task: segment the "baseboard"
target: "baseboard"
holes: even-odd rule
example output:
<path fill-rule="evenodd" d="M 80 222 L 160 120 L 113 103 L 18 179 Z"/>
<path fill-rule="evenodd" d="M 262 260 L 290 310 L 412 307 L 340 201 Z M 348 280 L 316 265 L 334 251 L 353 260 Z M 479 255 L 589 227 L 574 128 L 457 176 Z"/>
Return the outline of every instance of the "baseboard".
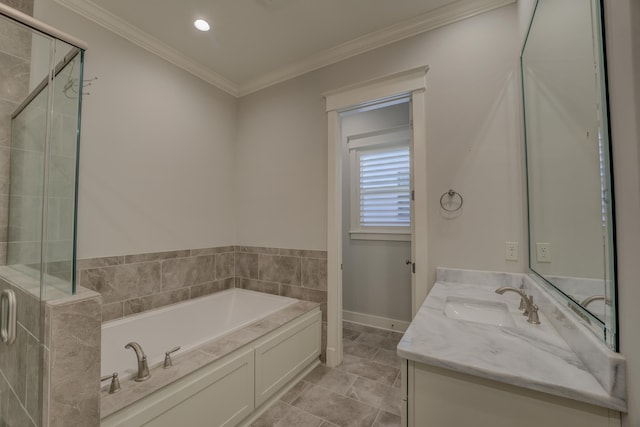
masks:
<path fill-rule="evenodd" d="M 338 356 L 338 352 L 339 351 L 334 348 L 327 347 L 326 352 L 326 365 L 329 367 L 334 368 L 338 366 L 342 361 Z"/>
<path fill-rule="evenodd" d="M 343 310 L 343 321 L 347 321 L 366 326 L 398 332 L 404 333 L 409 326 L 410 322 L 392 319 L 361 313 L 354 312 Z"/>

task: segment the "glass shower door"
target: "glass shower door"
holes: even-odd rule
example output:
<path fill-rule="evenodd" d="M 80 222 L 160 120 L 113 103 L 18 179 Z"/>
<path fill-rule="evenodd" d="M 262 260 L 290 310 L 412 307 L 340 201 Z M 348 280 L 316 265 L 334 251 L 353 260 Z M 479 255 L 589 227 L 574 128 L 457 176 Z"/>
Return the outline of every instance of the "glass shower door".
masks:
<path fill-rule="evenodd" d="M 0 427 L 39 427 L 46 415 L 42 397 L 48 395 L 44 367 L 48 362 L 48 351 L 45 345 L 43 323 L 43 300 L 74 294 L 75 220 L 79 126 L 83 51 L 11 18 L 12 12 L 0 4 L 0 291 L 16 296 L 17 317 L 15 341 L 0 342 Z M 6 325 L 5 309 L 1 311 L 0 324 Z"/>

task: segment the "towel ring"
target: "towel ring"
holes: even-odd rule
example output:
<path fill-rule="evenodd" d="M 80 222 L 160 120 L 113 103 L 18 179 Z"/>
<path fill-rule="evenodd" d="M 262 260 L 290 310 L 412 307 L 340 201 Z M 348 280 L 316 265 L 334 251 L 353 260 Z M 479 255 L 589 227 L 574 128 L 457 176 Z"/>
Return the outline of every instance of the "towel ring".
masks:
<path fill-rule="evenodd" d="M 447 212 L 454 212 L 458 211 L 462 208 L 463 204 L 463 197 L 457 192 L 451 189 L 450 188 L 447 192 L 443 193 L 440 199 L 440 204 L 441 208 Z M 446 207 L 444 201 L 446 196 L 447 196 L 451 199 L 456 198 L 460 200 L 456 203 L 457 206 L 451 209 Z"/>

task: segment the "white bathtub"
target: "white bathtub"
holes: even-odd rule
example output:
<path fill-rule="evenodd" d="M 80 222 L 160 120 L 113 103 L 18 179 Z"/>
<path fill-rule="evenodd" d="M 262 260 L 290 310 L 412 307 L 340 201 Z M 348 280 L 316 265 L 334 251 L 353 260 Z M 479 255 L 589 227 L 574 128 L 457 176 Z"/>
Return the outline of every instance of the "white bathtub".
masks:
<path fill-rule="evenodd" d="M 125 349 L 125 345 L 132 341 L 138 342 L 148 358 L 150 367 L 163 363 L 165 352 L 177 346 L 182 347 L 176 356 L 206 342 L 222 336 L 263 318 L 299 300 L 241 289 L 230 289 L 204 297 L 146 312 L 133 316 L 104 323 L 102 327 L 102 349 L 101 372 L 102 377 L 117 371 L 122 380 L 131 377 L 137 372 L 137 362 L 135 354 L 132 349 Z"/>

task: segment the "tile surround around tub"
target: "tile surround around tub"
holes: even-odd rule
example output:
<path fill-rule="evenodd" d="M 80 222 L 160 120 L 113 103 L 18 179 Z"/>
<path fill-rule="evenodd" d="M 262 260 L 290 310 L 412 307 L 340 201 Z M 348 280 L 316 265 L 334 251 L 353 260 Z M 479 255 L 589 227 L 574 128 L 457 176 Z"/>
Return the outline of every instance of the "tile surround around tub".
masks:
<path fill-rule="evenodd" d="M 234 287 L 234 246 L 224 247 L 126 255 L 78 260 L 76 267 L 79 285 L 98 292 L 103 296 L 102 321 L 112 320 L 178 302 Z"/>
<path fill-rule="evenodd" d="M 287 249 L 260 247 L 235 246 L 235 287 L 263 292 L 314 302 L 321 304 L 323 326 L 322 331 L 322 351 L 321 360 L 326 360 L 327 292 L 327 251 Z"/>
<path fill-rule="evenodd" d="M 323 361 L 326 338 L 327 269 L 326 251 L 240 246 L 219 247 L 117 256 L 77 260 L 78 285 L 102 293 L 104 301 L 102 308 L 102 321 L 116 319 L 185 300 L 195 298 L 235 287 L 320 303 L 323 317 Z"/>
<path fill-rule="evenodd" d="M 281 295 L 322 304 L 324 322 L 326 320 L 327 282 L 325 251 L 238 246 L 221 247 L 128 255 L 77 260 L 79 285 L 103 294 L 104 303 L 102 307 L 103 321 L 115 319 L 188 299 L 202 296 L 234 287 Z"/>

